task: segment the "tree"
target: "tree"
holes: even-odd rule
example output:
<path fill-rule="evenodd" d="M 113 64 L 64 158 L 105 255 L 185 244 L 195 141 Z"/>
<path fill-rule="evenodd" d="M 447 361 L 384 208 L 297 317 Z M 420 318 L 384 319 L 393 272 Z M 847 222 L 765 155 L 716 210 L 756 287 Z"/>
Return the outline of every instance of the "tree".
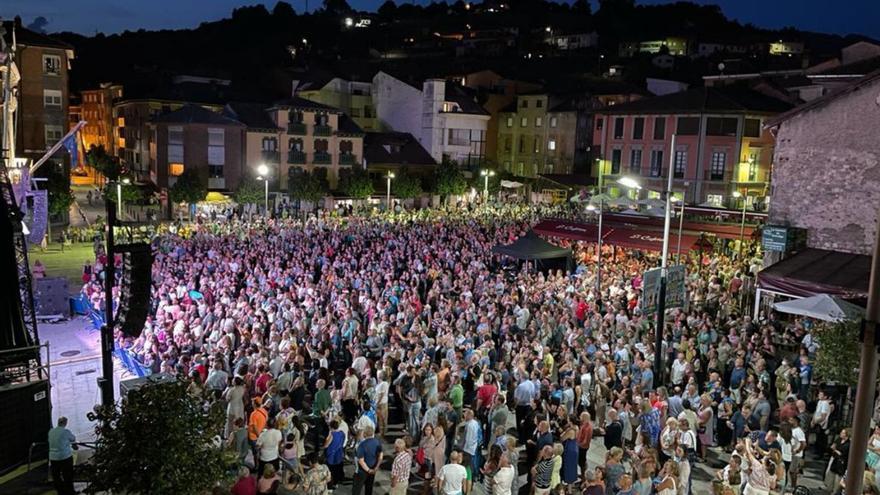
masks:
<path fill-rule="evenodd" d="M 436 192 L 445 198 L 451 195 L 459 195 L 464 193 L 467 189 L 468 184 L 466 180 L 455 162 L 450 160 L 445 159 L 437 169 L 435 173 L 435 182 Z"/>
<path fill-rule="evenodd" d="M 193 168 L 188 168 L 178 177 L 176 183 L 170 188 L 170 199 L 176 203 L 186 203 L 191 206 L 200 201 L 204 200 L 207 194 L 207 188 L 199 176 L 197 170 Z"/>
<path fill-rule="evenodd" d="M 395 196 L 401 199 L 409 199 L 417 197 L 422 194 L 423 190 L 420 178 L 410 173 L 406 167 L 402 167 L 396 175 L 395 179 L 392 180 L 391 190 Z"/>
<path fill-rule="evenodd" d="M 283 1 L 278 1 L 275 5 L 272 11 L 272 15 L 277 18 L 290 19 L 296 17 L 296 14 L 294 9 L 290 3 Z"/>
<path fill-rule="evenodd" d="M 350 6 L 346 0 L 323 0 L 323 7 L 326 12 L 332 14 L 343 14 L 351 12 L 352 10 Z"/>
<path fill-rule="evenodd" d="M 91 145 L 85 156 L 88 164 L 103 176 L 109 180 L 116 180 L 122 173 L 122 167 L 117 157 L 108 154 L 103 145 Z"/>
<path fill-rule="evenodd" d="M 48 214 L 53 217 L 62 216 L 69 211 L 70 206 L 74 203 L 75 197 L 70 187 L 69 179 L 63 174 L 52 167 L 46 176 L 46 187 L 48 199 Z"/>
<path fill-rule="evenodd" d="M 819 347 L 816 353 L 815 369 L 818 376 L 824 381 L 850 386 L 854 386 L 858 379 L 858 364 L 860 360 L 860 345 L 859 340 L 860 322 L 846 321 L 830 324 L 821 324 L 815 327 L 815 334 Z"/>
<path fill-rule="evenodd" d="M 258 181 L 249 177 L 242 180 L 239 184 L 234 196 L 236 202 L 240 204 L 262 204 L 265 199 L 265 185 L 262 181 Z"/>
<path fill-rule="evenodd" d="M 357 167 L 352 169 L 350 173 L 346 173 L 340 180 L 339 189 L 348 196 L 354 199 L 366 199 L 373 195 L 375 191 L 373 183 L 365 169 Z"/>
<path fill-rule="evenodd" d="M 87 492 L 201 494 L 224 479 L 228 458 L 214 439 L 222 432 L 225 419 L 222 408 L 212 407 L 206 411 L 199 400 L 192 398 L 187 392 L 188 382 L 182 381 L 150 384 L 130 393 L 125 401 L 102 409 L 102 418 L 96 428 L 96 450 L 86 473 L 91 481 Z"/>
<path fill-rule="evenodd" d="M 378 15 L 383 19 L 387 20 L 391 20 L 395 17 L 397 10 L 397 6 L 393 0 L 386 0 L 379 8 L 377 11 Z"/>
<path fill-rule="evenodd" d="M 297 200 L 315 203 L 325 196 L 327 191 L 323 186 L 320 180 L 313 174 L 303 171 L 300 167 L 290 168 L 288 180 L 288 192 L 291 198 Z"/>

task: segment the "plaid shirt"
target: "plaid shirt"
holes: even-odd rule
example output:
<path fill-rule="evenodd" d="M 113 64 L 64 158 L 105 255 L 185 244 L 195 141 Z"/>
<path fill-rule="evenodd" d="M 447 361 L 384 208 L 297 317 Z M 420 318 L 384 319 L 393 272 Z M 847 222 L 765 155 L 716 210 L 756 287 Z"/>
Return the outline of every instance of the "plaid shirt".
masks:
<path fill-rule="evenodd" d="M 392 464 L 391 475 L 396 482 L 408 482 L 412 463 L 412 455 L 407 449 L 397 454 Z"/>

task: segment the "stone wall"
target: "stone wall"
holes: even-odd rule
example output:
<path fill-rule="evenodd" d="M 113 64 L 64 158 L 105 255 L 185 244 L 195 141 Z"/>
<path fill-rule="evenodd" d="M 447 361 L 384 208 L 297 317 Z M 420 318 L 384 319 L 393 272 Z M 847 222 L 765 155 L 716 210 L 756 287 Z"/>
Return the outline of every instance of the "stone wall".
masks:
<path fill-rule="evenodd" d="M 880 98 L 880 79 L 813 110 L 808 110 L 783 122 L 778 130 L 773 168 L 769 223 L 787 225 L 808 229 L 808 247 L 864 254 L 870 254 L 876 231 L 877 214 L 880 207 Z"/>

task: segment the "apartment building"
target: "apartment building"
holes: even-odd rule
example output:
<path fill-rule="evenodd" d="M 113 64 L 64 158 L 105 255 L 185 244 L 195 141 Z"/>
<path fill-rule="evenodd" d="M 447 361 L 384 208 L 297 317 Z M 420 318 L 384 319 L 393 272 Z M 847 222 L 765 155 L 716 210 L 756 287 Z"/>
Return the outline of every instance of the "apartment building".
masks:
<path fill-rule="evenodd" d="M 437 162 L 447 159 L 455 161 L 463 168 L 474 171 L 482 166 L 486 157 L 486 137 L 490 115 L 478 104 L 469 88 L 441 79 L 428 79 L 421 82 L 408 82 L 381 71 L 374 76 L 372 83 L 372 96 L 381 129 L 411 133 Z"/>
<path fill-rule="evenodd" d="M 73 47 L 50 37 L 22 27 L 20 18 L 16 17 L 15 21 L 4 21 L 5 35 L 5 43 L 12 45 L 14 30 L 16 46 L 15 61 L 21 77 L 18 87 L 18 105 L 15 114 L 17 129 L 15 152 L 16 156 L 35 160 L 40 158 L 68 132 L 69 72 L 74 55 Z M 64 154 L 57 154 L 53 160 L 60 164 Z"/>
<path fill-rule="evenodd" d="M 123 86 L 110 83 L 102 83 L 95 89 L 80 91 L 79 117 L 87 123 L 80 129 L 80 134 L 84 148 L 88 149 L 92 146 L 103 146 L 108 153 L 115 156 L 117 152 L 119 141 L 114 135 L 114 131 L 117 126 L 114 120 L 113 103 L 123 97 Z"/>
<path fill-rule="evenodd" d="M 329 79 L 312 77 L 294 81 L 294 94 L 304 99 L 329 106 L 337 109 L 349 116 L 360 128 L 366 131 L 378 130 L 378 124 L 372 98 L 372 85 L 370 81 L 358 81 L 335 77 Z"/>
<path fill-rule="evenodd" d="M 511 105 L 499 112 L 497 162 L 502 169 L 521 177 L 534 177 L 540 174 L 564 174 L 573 173 L 577 143 L 576 137 L 578 132 L 578 112 L 567 99 L 561 99 L 549 94 L 539 94 L 519 95 Z M 581 132 L 588 132 L 590 127 L 585 125 Z"/>
<path fill-rule="evenodd" d="M 195 168 L 210 190 L 225 191 L 234 191 L 247 172 L 245 168 L 245 125 L 237 121 L 195 104 L 186 104 L 176 110 L 153 117 L 149 123 L 149 174 L 152 181 L 162 191 L 174 185 L 176 178 L 188 169 Z"/>
<path fill-rule="evenodd" d="M 665 189 L 671 156 L 675 191 L 686 191 L 687 203 L 739 208 L 744 200 L 750 208 L 764 209 L 769 195 L 770 174 L 775 143 L 772 134 L 764 128 L 764 123 L 774 116 L 791 108 L 790 104 L 751 90 L 739 87 L 709 88 L 703 87 L 607 107 L 597 113 L 594 122 L 594 151 L 593 176 L 604 175 L 607 184 L 622 176 L 634 177 L 643 184 L 642 195 L 654 195 Z M 739 192 L 744 199 L 735 199 L 733 192 Z M 672 149 L 673 134 L 676 145 Z"/>

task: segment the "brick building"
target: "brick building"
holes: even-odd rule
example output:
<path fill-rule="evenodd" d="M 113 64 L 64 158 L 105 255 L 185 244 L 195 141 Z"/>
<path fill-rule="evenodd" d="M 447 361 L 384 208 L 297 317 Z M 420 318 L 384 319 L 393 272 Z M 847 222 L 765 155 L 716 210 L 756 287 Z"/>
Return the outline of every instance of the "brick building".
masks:
<path fill-rule="evenodd" d="M 880 141 L 877 136 L 880 125 L 880 70 L 847 87 L 800 106 L 771 120 L 766 124 L 777 133 L 770 206 L 768 223 L 807 229 L 807 246 L 814 248 L 870 255 L 875 237 L 880 194 Z"/>
<path fill-rule="evenodd" d="M 672 149 L 672 136 L 676 134 L 673 176 L 675 191 L 687 190 L 687 203 L 740 208 L 742 204 L 733 197 L 734 192 L 741 192 L 750 207 L 762 209 L 768 200 L 774 138 L 763 125 L 765 121 L 791 108 L 790 104 L 748 89 L 735 87 L 715 88 L 703 87 L 607 107 L 596 114 L 593 127 L 594 159 L 592 174 L 595 178 L 601 173 L 609 184 L 621 176 L 632 176 L 641 182 L 644 194 L 665 190 Z"/>

